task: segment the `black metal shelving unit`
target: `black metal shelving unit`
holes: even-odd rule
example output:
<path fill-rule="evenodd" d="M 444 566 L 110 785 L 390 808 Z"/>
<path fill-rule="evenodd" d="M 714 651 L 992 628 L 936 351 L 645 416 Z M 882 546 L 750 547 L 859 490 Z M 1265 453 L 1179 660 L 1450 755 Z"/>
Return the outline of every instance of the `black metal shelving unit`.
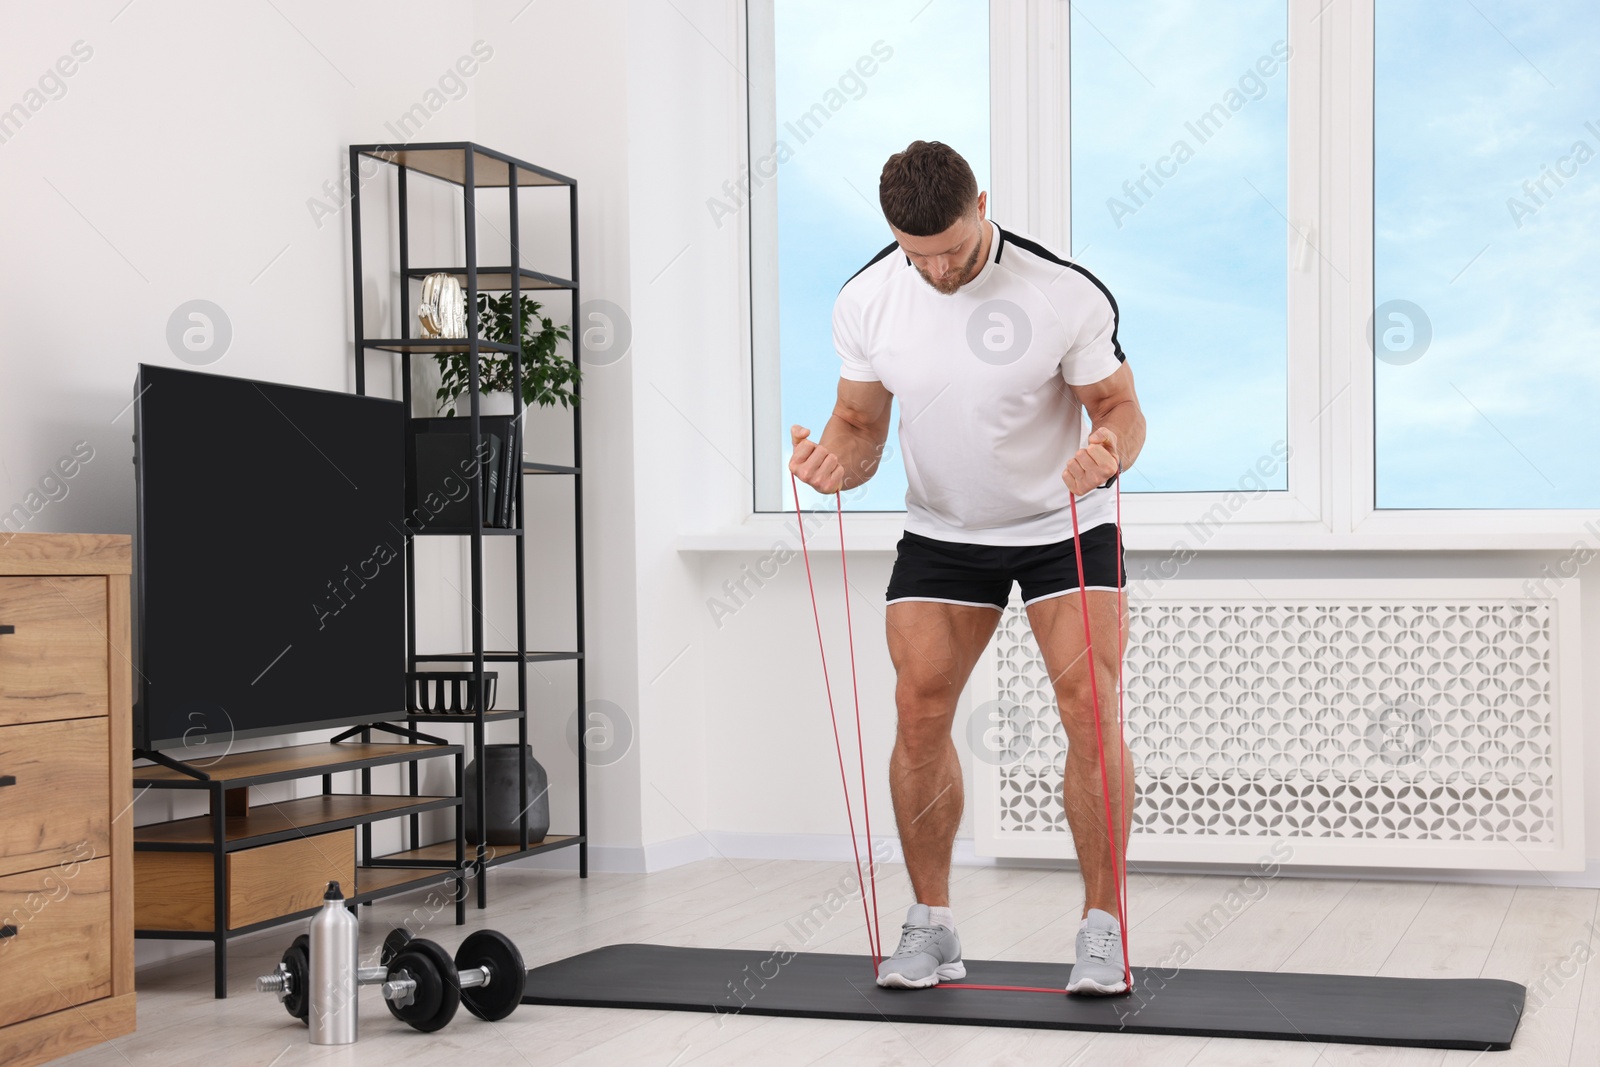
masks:
<path fill-rule="evenodd" d="M 514 709 L 485 710 L 480 700 L 474 713 L 410 713 L 406 723 L 457 723 L 469 728 L 471 757 L 483 768 L 486 723 L 514 719 L 518 725 L 521 795 L 520 839 L 517 846 L 492 854 L 481 840 L 467 863 L 476 878 L 478 908 L 487 906 L 487 867 L 570 846 L 578 848 L 579 877 L 587 877 L 587 766 L 583 728 L 577 731 L 578 826 L 575 835 L 549 835 L 538 843 L 528 841 L 527 809 L 534 800 L 528 792 L 528 666 L 534 662 L 572 661 L 576 672 L 576 705 L 581 718 L 586 701 L 583 528 L 582 415 L 579 382 L 572 383 L 572 465 L 533 462 L 523 459 L 522 351 L 520 345 L 491 342 L 478 337 L 477 302 L 479 292 L 512 293 L 514 337 L 522 338 L 520 297 L 525 290 L 570 291 L 574 321 L 579 303 L 577 182 L 573 179 L 471 142 L 352 145 L 349 150 L 350 174 L 360 176 L 363 156 L 397 167 L 400 337 L 371 339 L 364 334 L 360 181 L 351 181 L 353 303 L 356 392 L 366 394 L 366 358 L 372 350 L 400 355 L 403 399 L 408 418 L 412 410 L 412 354 L 468 353 L 470 454 L 479 456 L 482 439 L 478 357 L 481 352 L 509 353 L 513 366 L 513 448 L 523 476 L 513 479 L 513 516 L 511 528 L 484 526 L 482 504 L 486 488 L 482 464 L 475 464 L 468 500 L 475 527 L 406 530 L 408 671 L 416 671 L 419 663 L 471 663 L 474 691 L 482 694 L 485 663 L 516 663 L 518 704 Z M 525 477 L 554 476 L 571 478 L 574 517 L 575 647 L 564 650 L 528 650 L 526 628 Z M 470 651 L 423 653 L 417 649 L 414 534 L 466 537 L 470 542 L 472 629 Z M 408 176 L 414 172 L 459 186 L 463 200 L 464 266 L 413 267 L 409 259 Z M 522 266 L 519 206 L 523 188 L 565 187 L 569 198 L 570 278 L 533 270 Z M 516 651 L 484 649 L 483 579 L 484 537 L 514 537 L 516 562 Z M 450 273 L 460 281 L 468 303 L 466 339 L 410 337 L 412 312 L 410 283 L 432 273 Z M 507 189 L 510 264 L 480 267 L 477 260 L 476 200 L 479 189 Z M 458 842 L 419 843 L 420 820 L 409 819 L 411 849 L 383 857 L 385 865 L 449 868 L 455 860 Z M 476 787 L 480 837 L 487 837 L 486 775 L 479 773 Z M 581 362 L 581 330 L 572 330 L 572 361 Z M 371 828 L 363 828 L 362 854 L 371 862 Z M 409 787 L 413 796 L 419 791 L 416 764 L 411 765 Z M 363 772 L 363 790 L 371 792 L 370 773 Z"/>

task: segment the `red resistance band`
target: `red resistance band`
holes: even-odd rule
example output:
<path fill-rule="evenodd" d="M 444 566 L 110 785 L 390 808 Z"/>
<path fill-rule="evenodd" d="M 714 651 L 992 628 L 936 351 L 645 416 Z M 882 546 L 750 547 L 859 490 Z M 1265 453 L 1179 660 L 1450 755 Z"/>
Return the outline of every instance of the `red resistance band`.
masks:
<path fill-rule="evenodd" d="M 840 538 L 841 569 L 843 577 L 845 610 L 851 662 L 852 690 L 855 695 L 855 712 L 863 812 L 868 842 L 868 875 L 871 879 L 872 897 L 871 914 L 867 914 L 867 891 L 862 879 L 861 865 L 839 732 L 828 673 L 819 612 L 805 535 L 805 519 L 799 507 L 799 497 L 796 478 L 791 471 L 791 484 L 796 504 L 797 520 L 816 627 L 830 718 L 832 724 L 858 879 L 861 890 L 874 978 L 882 958 L 875 884 L 875 867 L 871 853 L 870 815 L 868 805 L 859 701 L 852 633 L 849 620 L 849 589 L 843 541 L 842 493 L 835 494 Z"/>
<path fill-rule="evenodd" d="M 845 556 L 842 492 L 835 494 L 857 743 L 862 805 L 869 852 L 867 874 L 863 876 L 840 734 L 831 689 L 817 599 L 805 533 L 804 513 L 800 509 L 797 479 L 791 471 L 791 482 L 828 703 L 863 907 L 874 977 L 883 958 L 876 892 L 875 867 L 871 853 L 870 809 L 868 805 L 857 674 L 849 605 L 850 590 Z M 1096 732 L 1097 751 L 1123 950 L 1125 983 L 1132 988 L 1127 931 L 1126 858 L 1118 855 L 1119 836 L 1113 816 L 1106 768 L 1102 723 L 1088 604 L 1076 495 L 1069 496 L 1085 643 L 1085 654 L 1090 666 L 1090 689 Z M 1124 605 L 1119 472 L 1113 483 L 1115 491 L 1115 547 L 1117 574 L 1118 637 L 1117 719 L 1119 740 L 1123 739 L 1124 697 L 1122 650 Z M 937 988 L 1011 991 L 1058 994 L 1063 991 L 1053 988 L 942 982 Z M 870 879 L 871 909 L 866 906 Z M 1119 743 L 1117 755 L 1120 761 L 1122 747 Z"/>

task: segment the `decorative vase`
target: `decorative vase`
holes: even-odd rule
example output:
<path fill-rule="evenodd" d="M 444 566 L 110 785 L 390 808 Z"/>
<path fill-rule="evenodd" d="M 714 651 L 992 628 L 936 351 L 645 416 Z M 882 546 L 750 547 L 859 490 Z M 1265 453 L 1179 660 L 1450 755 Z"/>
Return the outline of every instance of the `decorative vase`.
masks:
<path fill-rule="evenodd" d="M 491 845 L 516 845 L 520 844 L 519 817 L 523 801 L 519 797 L 518 744 L 491 744 L 485 746 L 484 761 L 487 767 L 485 783 L 488 828 L 487 843 Z M 530 844 L 538 843 L 547 835 L 550 824 L 547 771 L 533 758 L 530 745 L 527 749 L 527 802 L 528 840 Z M 478 762 L 472 761 L 467 765 L 464 775 L 465 803 L 464 817 L 466 841 L 474 846 L 480 840 L 477 804 Z"/>
<path fill-rule="evenodd" d="M 435 273 L 424 276 L 417 314 L 422 338 L 458 339 L 466 336 L 466 313 L 463 293 L 459 282 L 449 273 Z"/>

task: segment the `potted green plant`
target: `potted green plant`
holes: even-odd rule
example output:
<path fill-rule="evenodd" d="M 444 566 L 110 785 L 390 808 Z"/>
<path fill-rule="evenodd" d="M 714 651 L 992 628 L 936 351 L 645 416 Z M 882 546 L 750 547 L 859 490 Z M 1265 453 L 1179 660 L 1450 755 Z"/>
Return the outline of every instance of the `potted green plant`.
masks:
<path fill-rule="evenodd" d="M 571 389 L 581 378 L 580 368 L 570 359 L 557 354 L 557 343 L 570 337 L 567 325 L 556 326 L 551 318 L 540 315 L 542 305 L 525 294 L 521 296 L 522 396 L 524 407 L 545 406 L 558 402 L 567 408 L 580 399 Z M 512 293 L 506 292 L 498 297 L 479 292 L 477 300 L 479 338 L 506 344 L 515 343 Z M 456 401 L 468 391 L 468 352 L 436 353 L 442 379 L 435 395 L 443 415 L 456 415 Z M 509 395 L 514 387 L 511 354 L 485 351 L 479 354 L 479 396 L 501 393 Z"/>

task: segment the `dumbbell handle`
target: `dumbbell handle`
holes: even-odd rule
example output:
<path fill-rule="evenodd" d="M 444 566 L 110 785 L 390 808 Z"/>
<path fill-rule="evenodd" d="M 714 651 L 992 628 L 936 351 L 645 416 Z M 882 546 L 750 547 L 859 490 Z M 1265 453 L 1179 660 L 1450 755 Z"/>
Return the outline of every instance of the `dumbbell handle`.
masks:
<path fill-rule="evenodd" d="M 264 975 L 257 978 L 256 983 L 257 991 L 261 993 L 271 993 L 279 995 L 280 1001 L 286 995 L 292 992 L 289 988 L 290 984 L 288 972 L 280 968 L 280 970 L 269 975 Z"/>
<path fill-rule="evenodd" d="M 280 999 L 293 993 L 289 973 L 281 966 L 278 971 L 271 974 L 257 977 L 257 992 L 277 994 Z M 381 966 L 359 967 L 357 971 L 357 981 L 359 985 L 371 985 L 384 983 L 388 975 L 388 968 Z"/>
<path fill-rule="evenodd" d="M 407 977 L 399 977 L 391 979 L 379 979 L 382 983 L 382 994 L 387 1000 L 406 1002 L 415 992 L 417 984 L 414 978 Z M 480 966 L 459 972 L 457 978 L 458 988 L 486 987 L 490 984 L 490 968 Z M 362 971 L 377 970 L 376 968 L 363 968 Z"/>
<path fill-rule="evenodd" d="M 260 993 L 291 993 L 289 976 L 286 970 L 280 967 L 280 971 L 257 978 L 257 988 Z M 361 967 L 357 969 L 357 980 L 359 985 L 372 985 L 384 982 L 388 974 L 388 968 L 381 966 Z"/>

